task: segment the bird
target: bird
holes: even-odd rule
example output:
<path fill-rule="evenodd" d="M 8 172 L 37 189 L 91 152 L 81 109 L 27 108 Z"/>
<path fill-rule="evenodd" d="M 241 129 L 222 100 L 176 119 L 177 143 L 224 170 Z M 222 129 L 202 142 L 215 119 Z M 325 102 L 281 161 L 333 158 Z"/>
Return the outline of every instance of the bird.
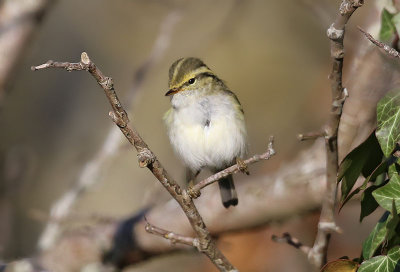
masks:
<path fill-rule="evenodd" d="M 169 89 L 164 96 L 170 97 L 171 107 L 165 114 L 163 119 L 167 128 L 169 140 L 175 152 L 183 162 L 186 167 L 186 180 L 190 185 L 195 179 L 202 169 L 209 169 L 213 174 L 237 163 L 242 171 L 248 172 L 243 160 L 248 148 L 246 128 L 243 109 L 237 97 L 217 75 L 199 58 L 188 57 L 176 60 L 169 69 Z M 232 173 L 218 181 L 223 206 L 227 208 L 238 205 L 238 199 L 233 180 Z"/>

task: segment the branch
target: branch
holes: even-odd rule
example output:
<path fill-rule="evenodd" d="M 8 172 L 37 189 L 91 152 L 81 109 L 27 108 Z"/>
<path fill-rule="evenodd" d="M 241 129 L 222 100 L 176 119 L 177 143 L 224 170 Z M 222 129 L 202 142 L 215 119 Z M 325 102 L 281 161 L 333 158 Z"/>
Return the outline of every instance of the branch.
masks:
<path fill-rule="evenodd" d="M 318 232 L 313 246 L 308 255 L 309 260 L 318 267 L 322 267 L 327 261 L 327 250 L 331 232 L 338 230 L 335 221 L 334 215 L 337 193 L 338 150 L 337 136 L 344 103 L 347 96 L 347 91 L 342 85 L 342 79 L 344 51 L 344 45 L 343 43 L 345 31 L 345 27 L 351 16 L 357 8 L 363 5 L 364 0 L 342 0 L 335 22 L 331 25 L 327 31 L 327 35 L 331 41 L 331 55 L 333 63 L 332 67 L 332 71 L 330 75 L 331 83 L 331 91 L 332 99 L 331 112 L 326 131 L 325 141 L 326 151 L 326 171 L 327 189 L 323 203 L 318 228 Z"/>
<path fill-rule="evenodd" d="M 197 238 L 194 238 L 181 235 L 159 228 L 149 223 L 145 217 L 146 224 L 145 229 L 148 233 L 149 233 L 160 236 L 171 241 L 173 244 L 178 243 L 179 243 L 195 247 L 197 248 L 199 246 L 199 242 Z"/>
<path fill-rule="evenodd" d="M 4 102 L 4 98 L 13 76 L 15 69 L 27 47 L 32 36 L 45 15 L 49 9 L 56 1 L 54 0 L 39 0 L 35 1 L 19 0 L 15 0 L 11 1 L 1 1 L 0 10 L 0 52 L 3 52 L 0 55 L 0 109 Z"/>
<path fill-rule="evenodd" d="M 85 194 L 88 189 L 101 179 L 100 172 L 104 170 L 105 165 L 111 162 L 113 158 L 120 149 L 122 142 L 123 135 L 112 125 L 99 151 L 83 167 L 73 187 L 63 194 L 63 196 L 52 205 L 51 212 L 51 218 L 44 229 L 39 239 L 38 245 L 41 250 L 45 250 L 50 248 L 54 245 L 61 230 L 59 222 L 68 216 L 75 202 Z M 180 17 L 180 13 L 176 10 L 172 10 L 165 18 L 161 24 L 158 35 L 154 43 L 153 48 L 147 59 L 139 67 L 134 74 L 134 78 L 132 86 L 128 92 L 126 100 L 128 105 L 131 105 L 139 91 L 145 79 L 152 67 L 154 67 L 165 53 L 170 44 L 173 29 Z M 41 69 L 50 68 L 54 63 L 50 62 L 38 67 Z M 56 65 L 67 65 L 65 63 Z"/>
<path fill-rule="evenodd" d="M 222 178 L 226 177 L 231 174 L 237 173 L 237 172 L 241 171 L 241 167 L 237 164 L 235 164 L 199 182 L 192 187 L 188 189 L 188 193 L 192 198 L 196 198 L 200 196 L 200 190 L 207 186 L 211 185 Z M 243 162 L 247 165 L 252 164 L 262 160 L 269 160 L 276 153 L 273 147 L 273 142 L 274 140 L 272 135 L 269 140 L 268 148 L 266 152 L 260 155 L 255 155 Z"/>
<path fill-rule="evenodd" d="M 397 58 L 400 58 L 400 53 L 395 49 L 391 47 L 386 44 L 379 41 L 372 37 L 372 35 L 368 33 L 360 27 L 357 28 L 366 36 L 366 38 L 369 40 L 374 44 L 385 51 L 389 56 Z"/>
<path fill-rule="evenodd" d="M 45 64 L 33 67 L 32 70 L 39 70 L 53 67 L 65 69 L 69 71 L 78 70 L 87 70 L 96 80 L 98 84 L 102 87 L 111 106 L 112 110 L 109 114 L 112 119 L 127 139 L 136 149 L 138 153 L 138 157 L 140 166 L 148 168 L 170 194 L 178 203 L 184 212 L 190 223 L 199 241 L 199 245 L 198 250 L 206 255 L 220 271 L 234 271 L 235 269 L 226 258 L 218 249 L 197 209 L 188 193 L 184 190 L 173 180 L 135 129 L 132 128 L 128 125 L 129 119 L 127 114 L 118 98 L 113 86 L 113 79 L 105 76 L 90 59 L 87 54 L 83 51 L 80 63 L 56 62 L 50 61 Z"/>
<path fill-rule="evenodd" d="M 280 222 L 312 212 L 320 208 L 325 189 L 325 154 L 323 141 L 318 141 L 312 146 L 296 155 L 293 160 L 272 171 L 262 175 L 252 175 L 243 182 L 236 183 L 236 189 L 242 200 L 241 205 L 237 206 L 233 212 L 228 212 L 220 203 L 218 186 L 208 186 L 206 194 L 196 200 L 196 204 L 210 231 L 213 236 L 218 236 L 236 231 L 242 231 L 267 225 L 274 222 Z M 185 237 L 195 237 L 195 234 L 177 202 L 172 199 L 165 203 L 159 204 L 144 212 L 139 212 L 124 221 L 101 220 L 85 225 L 84 229 L 76 224 L 63 232 L 55 244 L 50 250 L 42 251 L 29 260 L 37 267 L 42 267 L 46 271 L 60 271 L 69 267 L 68 271 L 80 271 L 84 268 L 95 263 L 101 263 L 102 253 L 107 252 L 107 256 L 122 267 L 143 262 L 152 256 L 171 253 L 170 251 L 193 248 L 178 244 L 171 248 L 171 241 L 156 235 L 148 235 L 145 229 L 146 223 L 144 216 L 151 222 L 155 222 L 165 230 L 171 230 Z M 7 265 L 7 271 L 16 271 L 8 267 L 12 264 Z M 85 254 L 76 254 L 77 250 Z"/>
<path fill-rule="evenodd" d="M 310 247 L 304 245 L 297 239 L 293 237 L 288 233 L 285 233 L 281 236 L 283 237 L 279 237 L 275 235 L 274 234 L 271 238 L 272 240 L 278 243 L 286 243 L 300 250 L 304 253 L 308 255 L 311 249 Z"/>

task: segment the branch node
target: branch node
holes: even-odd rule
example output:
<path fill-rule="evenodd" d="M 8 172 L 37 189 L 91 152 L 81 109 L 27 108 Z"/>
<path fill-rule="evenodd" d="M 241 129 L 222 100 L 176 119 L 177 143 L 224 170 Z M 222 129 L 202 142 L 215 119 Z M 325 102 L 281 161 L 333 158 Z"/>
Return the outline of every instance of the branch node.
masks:
<path fill-rule="evenodd" d="M 344 34 L 344 30 L 336 29 L 334 26 L 334 24 L 330 24 L 332 25 L 327 29 L 327 35 L 329 39 L 334 40 L 339 40 L 343 39 Z"/>
<path fill-rule="evenodd" d="M 190 197 L 190 198 L 195 199 L 199 197 L 200 197 L 201 194 L 200 190 L 197 190 L 195 189 L 191 186 L 189 186 L 187 190 L 187 192 Z"/>
<path fill-rule="evenodd" d="M 335 109 L 333 113 L 339 115 L 341 115 L 342 111 L 343 105 L 347 97 L 349 96 L 348 91 L 346 88 L 343 88 L 342 91 L 342 97 L 334 100 L 332 103 L 332 107 Z"/>
<path fill-rule="evenodd" d="M 341 15 L 343 16 L 353 12 L 355 9 L 363 5 L 364 4 L 364 0 L 343 0 L 340 6 L 339 10 Z"/>
<path fill-rule="evenodd" d="M 200 252 L 201 251 L 200 242 L 198 238 L 194 238 L 193 241 L 193 247 L 194 247 Z"/>
<path fill-rule="evenodd" d="M 111 111 L 110 110 L 109 115 L 114 123 L 120 128 L 125 128 L 127 125 L 127 123 L 119 116 L 113 111 Z"/>
<path fill-rule="evenodd" d="M 276 154 L 276 150 L 275 152 L 273 145 L 274 145 L 274 137 L 272 134 L 269 138 L 268 149 L 269 153 L 269 157 L 270 157 Z"/>
<path fill-rule="evenodd" d="M 145 168 L 146 167 L 150 164 L 151 164 L 155 161 L 155 157 L 154 155 L 149 149 L 145 148 L 141 150 L 140 151 L 137 156 L 138 157 L 139 165 L 141 168 Z"/>
<path fill-rule="evenodd" d="M 87 53 L 86 52 L 82 52 L 81 55 L 81 62 L 86 65 L 89 65 L 91 61 Z"/>
<path fill-rule="evenodd" d="M 334 232 L 338 233 L 342 233 L 341 227 L 337 226 L 335 222 L 319 222 L 318 227 L 320 230 L 331 233 Z"/>

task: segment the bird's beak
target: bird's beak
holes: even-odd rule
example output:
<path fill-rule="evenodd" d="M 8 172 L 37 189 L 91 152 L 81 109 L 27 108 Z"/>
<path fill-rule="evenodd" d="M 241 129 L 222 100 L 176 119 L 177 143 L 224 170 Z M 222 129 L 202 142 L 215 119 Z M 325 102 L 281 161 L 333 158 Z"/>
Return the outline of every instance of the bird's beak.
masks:
<path fill-rule="evenodd" d="M 181 91 L 181 89 L 179 88 L 173 88 L 169 90 L 165 95 L 166 96 L 170 96 L 175 94 Z"/>

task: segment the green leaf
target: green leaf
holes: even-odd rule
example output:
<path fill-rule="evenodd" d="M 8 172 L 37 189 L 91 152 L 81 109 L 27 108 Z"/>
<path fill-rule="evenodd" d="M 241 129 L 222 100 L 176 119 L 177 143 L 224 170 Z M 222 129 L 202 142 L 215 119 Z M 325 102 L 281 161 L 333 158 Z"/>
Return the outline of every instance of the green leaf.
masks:
<path fill-rule="evenodd" d="M 380 219 L 372 231 L 364 242 L 363 245 L 362 254 L 364 259 L 369 259 L 373 256 L 375 252 L 384 241 L 385 240 L 386 232 L 386 225 L 388 221 L 391 217 L 389 212 L 385 212 Z"/>
<path fill-rule="evenodd" d="M 400 13 L 397 13 L 397 14 L 393 16 L 392 21 L 392 22 L 394 25 L 397 32 L 398 33 L 400 33 Z"/>
<path fill-rule="evenodd" d="M 386 226 L 387 231 L 386 234 L 385 240 L 391 240 L 396 234 L 396 228 L 397 228 L 400 221 L 399 215 L 398 215 L 395 202 L 393 199 L 392 204 L 392 209 L 391 213 L 392 217 L 388 222 Z"/>
<path fill-rule="evenodd" d="M 398 174 L 394 174 L 386 185 L 372 192 L 373 196 L 380 206 L 389 211 L 393 210 L 392 209 L 392 203 L 394 199 L 395 203 L 395 204 L 397 208 L 397 213 L 399 213 L 400 211 L 400 177 Z"/>
<path fill-rule="evenodd" d="M 341 185 L 341 194 L 342 192 L 341 202 L 343 203 L 346 199 L 353 187 L 357 179 L 361 173 L 366 176 L 369 176 L 382 160 L 382 152 L 380 148 L 379 143 L 373 131 L 366 140 L 350 152 L 343 160 L 339 167 L 338 176 L 338 181 L 342 180 Z"/>
<path fill-rule="evenodd" d="M 343 207 L 350 199 L 361 191 L 360 187 L 358 187 L 349 194 L 348 195 L 344 200 L 341 200 L 339 208 L 339 213 Z"/>
<path fill-rule="evenodd" d="M 369 215 L 376 210 L 376 209 L 379 205 L 376 201 L 372 195 L 372 192 L 382 186 L 375 185 L 373 185 L 369 187 L 362 193 L 361 198 L 361 204 L 360 223 L 363 219 L 363 218 Z"/>
<path fill-rule="evenodd" d="M 359 264 L 353 261 L 344 259 L 339 259 L 327 263 L 320 271 L 321 272 L 356 272 L 359 265 Z"/>
<path fill-rule="evenodd" d="M 381 15 L 381 27 L 379 35 L 380 40 L 383 41 L 389 41 L 392 37 L 396 30 L 393 21 L 392 21 L 394 14 L 392 14 L 385 9 L 383 9 Z"/>
<path fill-rule="evenodd" d="M 388 169 L 388 175 L 390 178 L 394 175 L 398 175 L 398 170 L 396 166 L 396 164 L 391 164 Z"/>
<path fill-rule="evenodd" d="M 369 181 L 374 181 L 381 175 L 387 172 L 388 171 L 388 167 L 396 161 L 396 160 L 391 159 L 396 157 L 392 156 L 391 157 L 384 159 L 376 168 L 366 179 L 363 183 L 360 189 L 363 190 L 365 189 Z M 383 175 L 383 182 L 385 177 L 384 175 Z"/>
<path fill-rule="evenodd" d="M 385 157 L 389 157 L 394 149 L 397 143 L 400 139 L 400 89 L 396 89 L 391 91 L 384 97 L 380 100 L 377 106 L 377 121 L 378 125 L 377 127 L 376 136 L 380 144 L 382 150 Z"/>
<path fill-rule="evenodd" d="M 389 250 L 388 254 L 385 256 L 383 255 L 374 257 L 368 260 L 363 262 L 357 271 L 360 272 L 392 272 L 399 271 L 400 250 L 400 246 L 397 246 Z"/>
<path fill-rule="evenodd" d="M 378 139 L 376 137 L 375 132 L 374 130 L 366 140 L 367 144 L 367 148 L 369 149 L 368 157 L 362 169 L 362 174 L 365 178 L 369 177 L 380 164 L 381 164 L 383 156 L 383 153 L 380 146 Z M 375 179 L 370 180 L 374 182 Z"/>

